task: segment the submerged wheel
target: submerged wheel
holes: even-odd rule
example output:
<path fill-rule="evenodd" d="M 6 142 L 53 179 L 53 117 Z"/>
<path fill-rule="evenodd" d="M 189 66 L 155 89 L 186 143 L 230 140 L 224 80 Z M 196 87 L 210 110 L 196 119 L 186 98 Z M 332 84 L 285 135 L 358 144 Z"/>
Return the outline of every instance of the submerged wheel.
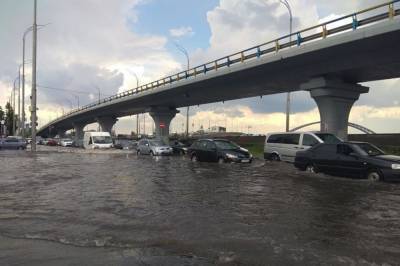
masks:
<path fill-rule="evenodd" d="M 308 166 L 307 164 L 305 171 L 309 173 L 317 173 L 317 169 L 316 168 L 313 164 L 309 164 Z"/>
<path fill-rule="evenodd" d="M 154 154 L 153 151 L 150 151 L 150 154 L 153 158 Z"/>
<path fill-rule="evenodd" d="M 198 162 L 198 159 L 196 155 L 197 154 L 193 154 L 191 157 L 191 161 L 194 162 Z"/>
<path fill-rule="evenodd" d="M 380 172 L 377 170 L 373 170 L 369 171 L 367 175 L 367 179 L 370 181 L 376 182 L 382 180 L 382 176 Z"/>
<path fill-rule="evenodd" d="M 225 163 L 225 162 L 224 158 L 220 157 L 218 160 L 218 163 L 221 164 Z"/>
<path fill-rule="evenodd" d="M 280 158 L 278 154 L 274 153 L 272 155 L 271 153 L 270 160 L 273 161 L 280 161 Z"/>
<path fill-rule="evenodd" d="M 137 150 L 137 155 L 141 155 L 141 154 L 140 150 Z"/>

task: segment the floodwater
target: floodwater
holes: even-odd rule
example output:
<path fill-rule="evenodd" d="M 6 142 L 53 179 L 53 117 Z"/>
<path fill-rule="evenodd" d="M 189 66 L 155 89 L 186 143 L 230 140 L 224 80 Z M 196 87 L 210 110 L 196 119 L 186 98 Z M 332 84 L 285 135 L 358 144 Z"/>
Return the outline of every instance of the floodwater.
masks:
<path fill-rule="evenodd" d="M 298 172 L 291 164 L 256 161 L 251 165 L 194 163 L 183 157 L 170 157 L 154 158 L 127 153 L 119 154 L 95 154 L 55 152 L 47 151 L 33 155 L 28 152 L 1 151 L 0 156 L 0 265 L 400 265 L 400 184 L 379 183 Z"/>

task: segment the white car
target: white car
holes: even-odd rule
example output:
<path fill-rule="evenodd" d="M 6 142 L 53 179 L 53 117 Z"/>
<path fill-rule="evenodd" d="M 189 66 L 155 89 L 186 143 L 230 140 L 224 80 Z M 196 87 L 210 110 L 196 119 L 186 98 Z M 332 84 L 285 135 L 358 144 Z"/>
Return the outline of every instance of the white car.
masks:
<path fill-rule="evenodd" d="M 343 141 L 334 135 L 334 134 L 318 132 L 284 132 L 282 133 L 272 133 L 267 135 L 266 137 L 264 149 L 264 157 L 266 160 L 295 162 L 294 161 L 297 151 L 306 150 L 317 144 L 321 143 L 336 144 Z"/>
<path fill-rule="evenodd" d="M 60 144 L 61 146 L 66 147 L 71 147 L 73 143 L 73 140 L 69 139 L 61 139 Z"/>

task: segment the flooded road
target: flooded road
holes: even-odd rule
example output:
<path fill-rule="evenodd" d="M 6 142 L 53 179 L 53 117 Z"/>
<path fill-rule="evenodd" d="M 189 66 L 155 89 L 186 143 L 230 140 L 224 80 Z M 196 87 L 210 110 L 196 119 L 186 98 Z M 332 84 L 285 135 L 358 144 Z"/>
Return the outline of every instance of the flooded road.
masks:
<path fill-rule="evenodd" d="M 376 265 L 400 265 L 400 184 L 380 183 L 310 174 L 298 172 L 291 164 L 256 161 L 251 165 L 193 163 L 182 157 L 153 158 L 134 154 L 98 154 L 43 152 L 33 155 L 28 152 L 0 151 L 0 265 L 77 265 L 81 264 L 100 265 Z"/>

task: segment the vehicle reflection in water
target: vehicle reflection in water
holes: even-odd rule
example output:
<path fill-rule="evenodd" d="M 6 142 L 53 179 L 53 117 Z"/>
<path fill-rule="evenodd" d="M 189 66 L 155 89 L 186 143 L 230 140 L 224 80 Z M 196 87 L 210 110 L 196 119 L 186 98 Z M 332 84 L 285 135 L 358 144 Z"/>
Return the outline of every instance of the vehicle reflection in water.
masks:
<path fill-rule="evenodd" d="M 256 161 L 252 164 L 229 164 L 195 163 L 184 157 L 169 156 L 165 157 L 138 156 L 134 154 L 82 154 L 43 152 L 36 154 L 1 151 L 0 156 L 0 231 L 2 236 L 27 239 L 43 239 L 82 247 L 143 248 L 162 255 L 184 255 L 188 258 L 204 258 L 203 264 L 232 259 L 246 265 L 363 264 L 397 264 L 400 257 L 399 227 L 400 217 L 400 192 L 397 184 L 375 183 L 365 181 L 308 174 L 297 170 L 289 164 L 283 163 Z"/>

